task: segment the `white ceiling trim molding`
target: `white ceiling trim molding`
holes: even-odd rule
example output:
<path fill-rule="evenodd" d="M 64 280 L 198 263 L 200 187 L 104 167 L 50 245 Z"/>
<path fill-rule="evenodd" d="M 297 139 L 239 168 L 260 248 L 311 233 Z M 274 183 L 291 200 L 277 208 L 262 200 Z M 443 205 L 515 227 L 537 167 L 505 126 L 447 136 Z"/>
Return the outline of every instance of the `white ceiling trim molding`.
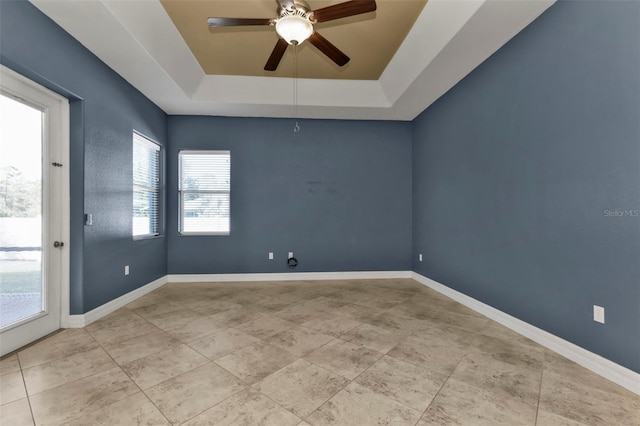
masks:
<path fill-rule="evenodd" d="M 200 66 L 158 0 L 29 0 L 130 83 L 169 114 L 278 117 L 290 117 L 293 113 L 293 79 L 284 78 L 205 75 Z M 465 76 L 553 4 L 556 0 L 429 0 L 395 56 L 378 81 L 298 79 L 298 116 L 309 118 L 412 120 Z"/>

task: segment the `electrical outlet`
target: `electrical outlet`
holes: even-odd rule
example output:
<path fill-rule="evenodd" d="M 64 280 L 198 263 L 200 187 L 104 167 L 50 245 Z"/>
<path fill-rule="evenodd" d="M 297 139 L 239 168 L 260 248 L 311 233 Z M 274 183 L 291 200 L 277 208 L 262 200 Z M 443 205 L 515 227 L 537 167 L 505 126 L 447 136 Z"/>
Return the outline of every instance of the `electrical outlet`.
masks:
<path fill-rule="evenodd" d="M 288 259 L 292 258 L 294 257 L 294 253 L 292 252 L 288 252 Z"/>
<path fill-rule="evenodd" d="M 269 260 L 273 260 L 274 258 L 274 254 L 273 252 L 269 252 L 268 254 L 268 258 Z"/>
<path fill-rule="evenodd" d="M 125 265 L 124 270 L 124 272 L 125 276 L 129 275 L 129 265 Z"/>
<path fill-rule="evenodd" d="M 423 259 L 423 255 L 421 254 L 419 254 L 419 260 L 421 263 Z"/>
<path fill-rule="evenodd" d="M 604 324 L 605 322 L 605 312 L 604 307 L 593 305 L 593 317 L 594 321 Z"/>

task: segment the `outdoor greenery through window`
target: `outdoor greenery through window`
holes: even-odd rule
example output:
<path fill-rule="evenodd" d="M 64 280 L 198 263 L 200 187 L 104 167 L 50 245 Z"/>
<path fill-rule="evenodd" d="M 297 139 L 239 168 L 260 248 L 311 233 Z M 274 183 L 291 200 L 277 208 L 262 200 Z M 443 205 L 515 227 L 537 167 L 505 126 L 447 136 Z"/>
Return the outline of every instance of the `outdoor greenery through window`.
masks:
<path fill-rule="evenodd" d="M 210 234 L 225 235 L 230 233 L 230 151 L 180 151 L 179 156 L 179 187 L 180 219 L 179 230 L 181 234 Z"/>
<path fill-rule="evenodd" d="M 133 137 L 133 236 L 136 238 L 154 236 L 159 235 L 159 213 L 160 171 L 160 146 L 154 143 L 148 139 L 134 132 Z"/>

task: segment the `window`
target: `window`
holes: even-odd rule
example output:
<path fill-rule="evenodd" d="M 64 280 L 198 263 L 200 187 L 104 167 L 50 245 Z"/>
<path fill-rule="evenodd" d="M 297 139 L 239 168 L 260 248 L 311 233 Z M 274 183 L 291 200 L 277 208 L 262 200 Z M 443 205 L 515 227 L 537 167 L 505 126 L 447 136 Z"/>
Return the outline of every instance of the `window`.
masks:
<path fill-rule="evenodd" d="M 179 156 L 179 190 L 180 216 L 179 233 L 186 234 L 228 235 L 230 231 L 230 151 L 180 151 Z"/>
<path fill-rule="evenodd" d="M 133 137 L 133 232 L 134 238 L 141 238 L 159 235 L 159 213 L 160 171 L 160 146 L 139 134 L 134 132 Z"/>

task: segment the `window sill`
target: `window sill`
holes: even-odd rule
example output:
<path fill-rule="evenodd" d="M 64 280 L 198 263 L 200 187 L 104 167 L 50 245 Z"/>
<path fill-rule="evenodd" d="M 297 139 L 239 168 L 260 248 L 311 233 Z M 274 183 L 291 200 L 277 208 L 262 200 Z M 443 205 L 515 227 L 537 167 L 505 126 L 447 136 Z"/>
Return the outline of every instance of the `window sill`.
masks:
<path fill-rule="evenodd" d="M 147 235 L 135 236 L 133 237 L 133 241 L 151 240 L 154 239 L 164 238 L 164 235 L 160 234 L 156 235 Z"/>

